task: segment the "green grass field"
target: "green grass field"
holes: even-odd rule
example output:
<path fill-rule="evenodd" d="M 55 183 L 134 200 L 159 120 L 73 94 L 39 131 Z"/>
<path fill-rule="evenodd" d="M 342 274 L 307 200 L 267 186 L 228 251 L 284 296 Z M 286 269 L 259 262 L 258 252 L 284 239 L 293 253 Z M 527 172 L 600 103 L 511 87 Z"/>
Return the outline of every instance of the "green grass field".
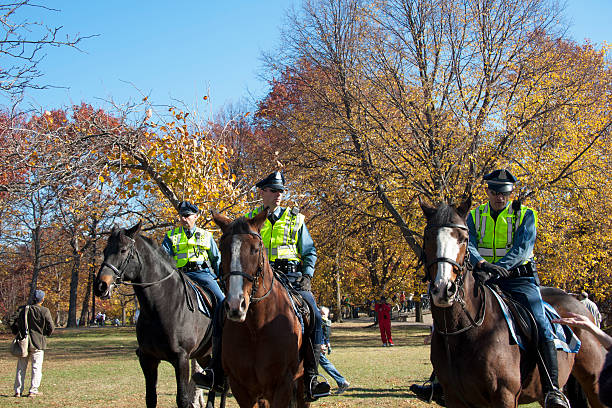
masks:
<path fill-rule="evenodd" d="M 49 340 L 49 348 L 45 354 L 41 391 L 45 394 L 34 399 L 13 397 L 13 384 L 16 361 L 8 352 L 9 336 L 3 336 L 1 340 L 3 345 L 0 355 L 0 407 L 111 407 L 116 408 L 145 406 L 144 391 L 144 379 L 134 351 L 137 346 L 134 327 L 106 327 L 98 328 L 59 330 Z M 381 348 L 378 328 L 368 327 L 371 322 L 364 319 L 334 325 L 332 337 L 333 351 L 329 358 L 338 369 L 351 383 L 351 388 L 343 395 L 326 397 L 312 404 L 313 407 L 436 407 L 420 401 L 408 390 L 411 383 L 426 381 L 431 371 L 429 360 L 429 346 L 423 345 L 423 339 L 429 332 L 429 326 L 421 324 L 402 324 L 393 326 L 392 333 L 396 346 L 392 348 Z M 158 390 L 158 407 L 175 407 L 175 389 L 174 371 L 169 363 L 163 362 L 160 366 Z M 236 401 L 229 397 L 227 407 L 237 407 Z M 336 385 L 332 378 L 328 378 L 334 391 Z M 25 382 L 29 387 L 29 373 Z"/>

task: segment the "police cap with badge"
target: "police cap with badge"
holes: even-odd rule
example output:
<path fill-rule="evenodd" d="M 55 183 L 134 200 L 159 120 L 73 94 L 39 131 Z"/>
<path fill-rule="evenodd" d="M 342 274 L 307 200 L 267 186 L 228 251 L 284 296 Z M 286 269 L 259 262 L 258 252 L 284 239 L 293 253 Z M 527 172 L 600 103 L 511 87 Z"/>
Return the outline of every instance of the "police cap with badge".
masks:
<path fill-rule="evenodd" d="M 285 181 L 284 175 L 279 171 L 277 171 L 272 173 L 265 178 L 256 183 L 255 186 L 261 189 L 268 188 L 280 190 L 286 190 L 284 185 Z"/>
<path fill-rule="evenodd" d="M 188 201 L 183 201 L 181 202 L 180 202 L 177 208 L 178 214 L 182 216 L 189 216 L 193 214 L 197 214 L 199 211 L 198 207 Z"/>
<path fill-rule="evenodd" d="M 487 183 L 487 187 L 491 190 L 500 193 L 508 193 L 513 191 L 514 185 L 517 181 L 516 177 L 508 170 L 504 169 L 498 169 L 484 176 L 484 179 Z"/>

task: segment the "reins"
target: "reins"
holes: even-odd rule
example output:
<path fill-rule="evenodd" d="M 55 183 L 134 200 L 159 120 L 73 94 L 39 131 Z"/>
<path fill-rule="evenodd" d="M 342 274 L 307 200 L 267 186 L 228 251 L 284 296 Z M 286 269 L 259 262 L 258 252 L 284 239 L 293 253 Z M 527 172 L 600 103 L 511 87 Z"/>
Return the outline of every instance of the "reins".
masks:
<path fill-rule="evenodd" d="M 452 361 L 452 355 L 449 343 L 449 337 L 464 333 L 474 328 L 480 327 L 484 321 L 486 313 L 486 304 L 487 300 L 486 291 L 480 283 L 478 286 L 478 296 L 480 299 L 480 293 L 483 292 L 480 310 L 480 317 L 476 320 L 472 317 L 466 307 L 464 286 L 465 280 L 465 272 L 472 269 L 469 260 L 469 250 L 466 248 L 463 264 L 459 264 L 456 260 L 444 257 L 439 257 L 425 264 L 425 271 L 426 279 L 430 281 L 428 271 L 429 267 L 435 264 L 441 263 L 448 263 L 458 270 L 457 277 L 454 282 L 457 288 L 452 300 L 460 304 L 463 314 L 469 319 L 470 325 L 451 332 L 448 331 L 447 318 L 447 310 L 443 310 L 444 327 L 444 331 L 440 330 L 440 325 L 433 319 L 435 332 L 443 337 L 448 366 L 453 368 Z M 466 225 L 452 223 L 440 224 L 442 225 L 426 226 L 425 231 L 444 228 L 456 228 L 466 231 L 470 231 Z M 459 397 L 465 406 L 469 406 L 460 392 Z M 423 261 L 425 261 L 425 255 L 423 250 Z M 452 376 L 455 370 L 451 370 Z M 425 233 L 422 239 L 425 240 Z M 433 298 L 430 292 L 430 298 Z"/>

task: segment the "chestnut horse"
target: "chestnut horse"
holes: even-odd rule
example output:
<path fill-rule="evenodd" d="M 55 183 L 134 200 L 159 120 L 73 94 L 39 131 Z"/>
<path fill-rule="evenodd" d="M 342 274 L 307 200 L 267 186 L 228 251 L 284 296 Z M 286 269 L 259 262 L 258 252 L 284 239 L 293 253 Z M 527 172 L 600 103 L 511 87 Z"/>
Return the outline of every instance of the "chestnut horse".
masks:
<path fill-rule="evenodd" d="M 222 361 L 232 392 L 240 407 L 269 406 L 273 408 L 285 408 L 289 406 L 306 407 L 303 382 L 303 361 L 300 353 L 303 337 L 301 325 L 294 311 L 287 291 L 276 278 L 268 261 L 260 232 L 269 212 L 263 211 L 250 219 L 242 217 L 233 221 L 219 213 L 213 214 L 213 220 L 224 231 L 219 244 L 222 260 L 224 279 L 227 290 L 225 305 L 227 316 L 223 331 L 222 346 Z"/>
<path fill-rule="evenodd" d="M 447 407 L 495 407 L 514 408 L 521 404 L 538 401 L 543 405 L 543 398 L 534 351 L 523 351 L 512 341 L 501 309 L 489 287 L 478 284 L 472 274 L 468 258 L 468 231 L 466 220 L 472 202 L 469 198 L 458 207 L 443 204 L 436 208 L 420 203 L 428 222 L 423 237 L 423 247 L 426 276 L 430 281 L 429 292 L 433 301 L 431 306 L 434 328 L 431 345 L 431 362 L 444 391 Z M 581 347 L 577 354 L 558 351 L 559 383 L 562 388 L 571 375 L 578 381 L 592 407 L 603 407 L 598 398 L 597 378 L 605 357 L 605 351 L 591 333 L 576 328 L 575 332 L 581 341 Z M 541 288 L 542 297 L 562 315 L 571 312 L 588 315 L 586 308 L 577 300 L 563 291 L 553 288 Z"/>
<path fill-rule="evenodd" d="M 133 286 L 140 305 L 140 313 L 136 326 L 138 345 L 137 354 L 146 382 L 146 404 L 148 408 L 156 407 L 157 403 L 156 389 L 159 363 L 162 359 L 169 362 L 174 366 L 177 385 L 176 403 L 178 407 L 185 408 L 191 406 L 188 390 L 190 378 L 189 360 L 195 358 L 201 366 L 205 367 L 210 357 L 211 343 L 208 331 L 211 320 L 196 309 L 189 309 L 186 299 L 189 298 L 191 306 L 197 303 L 194 292 L 186 288 L 183 278 L 176 270 L 172 261 L 151 239 L 139 235 L 140 223 L 129 229 L 113 229 L 108 239 L 104 252 L 104 259 L 94 283 L 94 293 L 102 299 L 110 298 L 114 287 L 127 281 Z"/>

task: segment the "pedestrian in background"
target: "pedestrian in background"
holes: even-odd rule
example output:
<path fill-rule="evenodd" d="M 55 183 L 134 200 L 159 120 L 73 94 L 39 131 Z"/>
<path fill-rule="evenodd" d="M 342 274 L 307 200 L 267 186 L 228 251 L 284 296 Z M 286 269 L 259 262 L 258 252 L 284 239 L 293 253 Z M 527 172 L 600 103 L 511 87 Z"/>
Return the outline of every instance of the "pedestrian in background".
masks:
<path fill-rule="evenodd" d="M 30 357 L 32 361 L 31 382 L 28 397 L 35 397 L 42 394 L 39 390 L 42 377 L 42 368 L 44 356 L 44 351 L 46 348 L 46 336 L 51 335 L 55 328 L 49 309 L 41 305 L 46 294 L 41 290 L 35 290 L 32 305 L 28 306 L 27 323 L 29 338 L 29 351 L 28 356 L 18 358 L 14 387 L 15 397 L 22 397 L 25 386 L 25 377 L 28 364 Z M 9 318 L 8 323 L 14 335 L 18 333 L 24 334 L 26 330 L 25 313 L 26 315 L 26 305 L 22 306 Z"/>
<path fill-rule="evenodd" d="M 350 384 L 339 372 L 333 364 L 329 360 L 326 355 L 331 355 L 332 349 L 330 342 L 331 332 L 331 321 L 329 318 L 329 309 L 323 305 L 320 309 L 321 313 L 323 334 L 324 338 L 325 352 L 321 353 L 319 363 L 322 368 L 336 381 L 338 388 L 336 392 L 337 395 L 344 393 L 349 388 Z"/>
<path fill-rule="evenodd" d="M 596 304 L 588 298 L 588 293 L 584 291 L 579 294 L 578 298 L 592 314 L 594 318 L 596 326 L 599 328 L 601 324 L 602 318 L 599 310 Z"/>
<path fill-rule="evenodd" d="M 380 302 L 376 304 L 375 308 L 376 314 L 378 318 L 378 322 L 380 330 L 382 343 L 383 347 L 394 346 L 391 335 L 391 307 L 386 301 L 385 296 L 381 296 Z"/>

